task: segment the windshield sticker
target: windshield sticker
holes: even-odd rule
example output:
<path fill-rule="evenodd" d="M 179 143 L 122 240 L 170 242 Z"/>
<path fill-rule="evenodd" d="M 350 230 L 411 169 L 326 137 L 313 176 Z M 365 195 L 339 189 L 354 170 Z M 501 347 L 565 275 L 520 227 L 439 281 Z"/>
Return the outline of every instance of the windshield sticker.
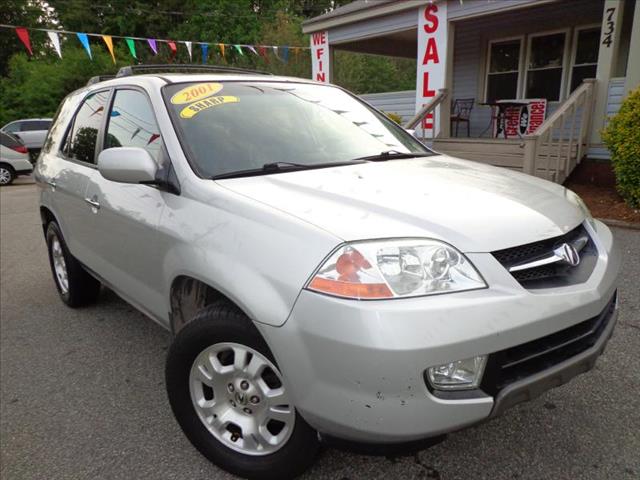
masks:
<path fill-rule="evenodd" d="M 217 96 L 195 102 L 182 109 L 180 113 L 180 118 L 189 119 L 194 117 L 201 111 L 220 105 L 228 103 L 235 103 L 239 102 L 239 98 L 234 96 Z"/>
<path fill-rule="evenodd" d="M 223 85 L 219 83 L 210 82 L 206 83 L 202 83 L 189 86 L 177 92 L 171 97 L 170 102 L 177 105 L 191 103 L 215 95 L 223 89 Z"/>

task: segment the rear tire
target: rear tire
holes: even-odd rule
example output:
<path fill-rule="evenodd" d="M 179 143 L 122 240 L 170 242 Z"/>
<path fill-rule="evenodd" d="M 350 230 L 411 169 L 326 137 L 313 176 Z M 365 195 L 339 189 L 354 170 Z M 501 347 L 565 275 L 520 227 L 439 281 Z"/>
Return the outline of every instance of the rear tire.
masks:
<path fill-rule="evenodd" d="M 170 404 L 177 420 L 188 439 L 207 458 L 220 467 L 238 476 L 253 479 L 292 479 L 303 472 L 313 463 L 319 448 L 318 435 L 296 411 L 281 380 L 281 376 L 274 358 L 266 343 L 249 318 L 236 308 L 225 303 L 212 305 L 204 309 L 177 334 L 169 350 L 166 366 L 166 383 Z M 273 428 L 271 411 L 284 421 L 279 433 L 272 433 Z M 204 371 L 205 376 L 194 373 Z M 264 372 L 255 375 L 250 372 Z M 265 377 L 272 374 L 274 378 Z"/>
<path fill-rule="evenodd" d="M 69 252 L 59 227 L 55 221 L 51 221 L 47 226 L 46 233 L 46 240 L 50 264 L 55 284 L 62 301 L 71 308 L 75 308 L 95 303 L 99 295 L 101 284 L 87 272 L 78 260 Z"/>
<path fill-rule="evenodd" d="M 10 184 L 15 180 L 16 176 L 15 170 L 10 165 L 2 163 L 0 166 L 0 186 L 4 186 Z"/>

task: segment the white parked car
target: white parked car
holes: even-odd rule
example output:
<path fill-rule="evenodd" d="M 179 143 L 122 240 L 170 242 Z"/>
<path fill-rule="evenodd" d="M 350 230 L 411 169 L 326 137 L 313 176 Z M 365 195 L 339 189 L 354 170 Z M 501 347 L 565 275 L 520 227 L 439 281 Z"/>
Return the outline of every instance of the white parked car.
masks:
<path fill-rule="evenodd" d="M 21 141 L 10 134 L 4 132 L 0 132 L 0 186 L 11 184 L 18 175 L 27 175 L 32 172 L 33 167 L 29 159 L 28 150 Z"/>
<path fill-rule="evenodd" d="M 333 439 L 388 445 L 426 439 L 481 422 L 593 368 L 613 330 L 617 316 L 617 284 L 621 259 L 609 228 L 592 217 L 577 195 L 563 187 L 528 175 L 434 153 L 383 115 L 341 88 L 310 81 L 216 68 L 205 74 L 176 74 L 156 65 L 157 74 L 133 75 L 131 67 L 112 80 L 96 83 L 70 94 L 62 104 L 36 168 L 41 214 L 55 284 L 63 301 L 72 308 L 96 301 L 103 283 L 175 335 L 166 362 L 166 386 L 173 411 L 187 437 L 206 457 L 229 471 L 244 477 L 286 479 L 301 473 L 313 462 L 320 442 Z"/>
<path fill-rule="evenodd" d="M 11 122 L 5 125 L 1 130 L 5 132 L 10 133 L 22 140 L 28 150 L 38 151 L 43 147 L 47 132 L 51 125 L 52 119 L 48 118 L 35 118 L 33 119 L 24 119 Z"/>

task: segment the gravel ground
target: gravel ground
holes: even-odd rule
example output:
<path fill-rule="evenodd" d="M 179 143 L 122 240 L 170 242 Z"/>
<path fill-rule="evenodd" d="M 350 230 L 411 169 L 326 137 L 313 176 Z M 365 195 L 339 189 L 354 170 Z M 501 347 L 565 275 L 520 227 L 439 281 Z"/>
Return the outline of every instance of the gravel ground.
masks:
<path fill-rule="evenodd" d="M 69 310 L 59 300 L 50 274 L 37 211 L 37 191 L 26 179 L 0 190 L 0 338 L 0 476 L 4 479 L 226 479 L 233 478 L 210 464 L 191 447 L 173 418 L 164 391 L 164 358 L 170 341 L 169 334 L 110 292 L 105 292 L 99 305 L 79 310 Z M 450 435 L 445 442 L 411 456 L 391 458 L 363 456 L 326 448 L 306 478 L 311 479 L 543 479 L 640 479 L 640 280 L 640 231 L 615 229 L 615 236 L 626 256 L 620 292 L 622 305 L 618 325 L 609 346 L 594 370 L 528 404 L 520 405 L 496 420 Z"/>

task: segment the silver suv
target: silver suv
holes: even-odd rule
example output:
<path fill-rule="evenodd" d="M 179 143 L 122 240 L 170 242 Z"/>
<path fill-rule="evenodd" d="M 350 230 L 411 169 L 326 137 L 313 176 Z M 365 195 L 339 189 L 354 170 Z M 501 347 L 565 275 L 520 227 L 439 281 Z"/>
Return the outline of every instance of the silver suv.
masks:
<path fill-rule="evenodd" d="M 608 227 L 593 219 L 579 197 L 563 187 L 535 177 L 434 153 L 385 116 L 342 89 L 301 79 L 215 69 L 203 74 L 160 73 L 136 75 L 129 69 L 114 79 L 96 83 L 69 95 L 60 106 L 35 172 L 41 192 L 40 209 L 55 284 L 63 301 L 72 308 L 97 301 L 101 285 L 107 286 L 175 335 L 166 362 L 166 385 L 172 409 L 187 437 L 206 457 L 230 472 L 250 478 L 290 478 L 311 465 L 321 441 L 394 445 L 432 438 L 485 420 L 591 369 L 612 333 L 617 315 L 616 283 L 621 260 Z"/>

